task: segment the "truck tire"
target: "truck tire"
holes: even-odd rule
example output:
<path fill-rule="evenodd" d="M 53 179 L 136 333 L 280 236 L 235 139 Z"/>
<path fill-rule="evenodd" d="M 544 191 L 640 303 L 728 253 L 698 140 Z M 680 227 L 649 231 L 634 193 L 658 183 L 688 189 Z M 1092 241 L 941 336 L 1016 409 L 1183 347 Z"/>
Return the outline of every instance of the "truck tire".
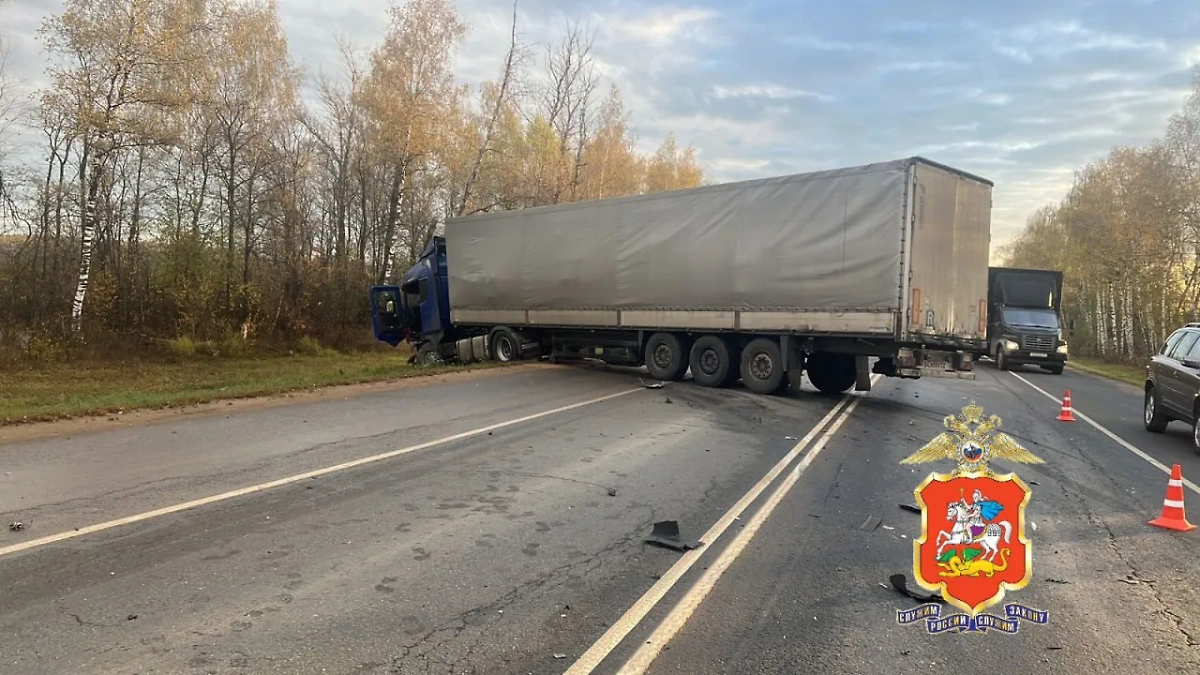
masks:
<path fill-rule="evenodd" d="M 856 385 L 857 379 L 854 355 L 848 354 L 816 353 L 809 356 L 807 363 L 808 378 L 815 388 L 823 394 L 840 395 Z"/>
<path fill-rule="evenodd" d="M 740 376 L 747 389 L 755 393 L 767 395 L 778 393 L 788 385 L 788 379 L 783 368 L 782 354 L 778 341 L 766 338 L 759 338 L 750 342 L 743 351 L 740 361 Z"/>
<path fill-rule="evenodd" d="M 710 387 L 723 387 L 731 384 L 731 374 L 736 375 L 739 369 L 732 361 L 732 355 L 728 345 L 719 335 L 704 335 L 697 340 L 690 351 L 689 363 L 694 381 L 701 386 Z"/>
<path fill-rule="evenodd" d="M 504 362 L 510 362 L 522 360 L 521 342 L 514 331 L 508 328 L 500 328 L 492 333 L 491 346 L 492 357 L 495 361 Z"/>
<path fill-rule="evenodd" d="M 662 332 L 652 334 L 645 344 L 645 363 L 650 376 L 658 380 L 671 381 L 681 380 L 687 372 L 689 366 L 687 353 L 681 340 L 674 334 Z"/>
<path fill-rule="evenodd" d="M 419 347 L 416 355 L 415 364 L 419 367 L 428 367 L 436 364 L 439 359 L 439 356 L 435 345 L 431 342 L 423 342 Z"/>
<path fill-rule="evenodd" d="M 1003 351 L 1002 345 L 997 345 L 994 358 L 998 370 L 1005 371 L 1010 370 L 1010 365 Z"/>

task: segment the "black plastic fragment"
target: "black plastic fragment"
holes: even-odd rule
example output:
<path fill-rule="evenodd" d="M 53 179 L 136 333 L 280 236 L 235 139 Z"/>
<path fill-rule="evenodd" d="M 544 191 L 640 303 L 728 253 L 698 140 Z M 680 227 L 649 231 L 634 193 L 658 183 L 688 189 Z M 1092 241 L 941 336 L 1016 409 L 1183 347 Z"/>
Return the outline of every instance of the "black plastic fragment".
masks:
<path fill-rule="evenodd" d="M 685 541 L 681 539 L 678 522 L 673 520 L 655 522 L 651 535 L 644 541 L 678 551 L 683 551 L 699 548 L 703 543 L 696 541 Z"/>
<path fill-rule="evenodd" d="M 909 597 L 920 602 L 935 602 L 944 603 L 944 598 L 939 594 L 928 594 L 913 590 L 908 588 L 905 574 L 894 574 L 889 577 L 889 580 L 895 589 Z"/>

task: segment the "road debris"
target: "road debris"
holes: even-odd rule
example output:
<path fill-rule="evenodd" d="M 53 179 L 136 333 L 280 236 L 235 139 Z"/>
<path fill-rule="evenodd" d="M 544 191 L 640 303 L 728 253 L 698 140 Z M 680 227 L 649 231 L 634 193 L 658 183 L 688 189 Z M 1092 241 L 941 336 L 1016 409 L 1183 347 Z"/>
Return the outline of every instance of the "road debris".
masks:
<path fill-rule="evenodd" d="M 567 655 L 560 653 L 553 653 L 553 658 L 557 660 L 565 659 Z"/>
<path fill-rule="evenodd" d="M 861 530 L 869 532 L 874 530 L 881 524 L 881 518 L 871 514 L 860 527 Z"/>
<path fill-rule="evenodd" d="M 785 436 L 785 440 L 793 441 L 798 440 L 796 437 L 790 436 Z"/>
<path fill-rule="evenodd" d="M 1072 583 L 1068 581 L 1060 579 L 1052 578 L 1046 578 L 1045 581 L 1049 583 L 1063 584 L 1067 584 Z"/>
<path fill-rule="evenodd" d="M 607 491 L 608 496 L 613 497 L 617 496 L 617 489 L 613 488 L 609 488 Z"/>
<path fill-rule="evenodd" d="M 678 551 L 683 551 L 699 548 L 703 542 L 695 541 L 685 541 L 681 539 L 678 522 L 673 520 L 655 522 L 651 534 L 645 541 Z"/>
<path fill-rule="evenodd" d="M 940 594 L 935 595 L 922 593 L 908 588 L 905 574 L 895 574 L 888 577 L 893 588 L 903 594 L 915 600 L 922 602 L 935 602 L 944 603 L 944 600 Z"/>
<path fill-rule="evenodd" d="M 19 521 L 15 521 L 9 524 L 9 529 L 14 532 L 23 530 L 27 527 L 26 523 Z"/>
<path fill-rule="evenodd" d="M 901 509 L 915 513 L 919 514 L 922 512 L 920 508 L 914 505 L 902 503 L 898 505 Z"/>
<path fill-rule="evenodd" d="M 639 377 L 639 382 L 644 388 L 651 389 L 660 389 L 666 386 L 666 382 L 658 382 L 648 383 L 643 380 Z"/>

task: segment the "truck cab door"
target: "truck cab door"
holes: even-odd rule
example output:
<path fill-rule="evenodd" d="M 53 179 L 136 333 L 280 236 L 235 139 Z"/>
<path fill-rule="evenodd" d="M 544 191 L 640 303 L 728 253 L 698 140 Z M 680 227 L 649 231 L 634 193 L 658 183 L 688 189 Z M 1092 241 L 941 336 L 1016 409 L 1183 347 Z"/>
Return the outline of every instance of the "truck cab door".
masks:
<path fill-rule="evenodd" d="M 407 324 L 406 318 L 407 314 L 403 305 L 399 286 L 371 286 L 370 293 L 370 300 L 373 328 L 376 339 L 387 343 L 394 347 L 404 340 Z"/>
<path fill-rule="evenodd" d="M 434 291 L 433 275 L 426 265 L 418 265 L 412 274 L 405 279 L 401 288 L 406 300 L 406 306 L 410 309 L 411 313 L 408 327 L 414 335 L 423 337 L 442 331 L 441 312 L 441 304 L 437 295 Z M 433 336 L 436 342 L 437 337 Z"/>

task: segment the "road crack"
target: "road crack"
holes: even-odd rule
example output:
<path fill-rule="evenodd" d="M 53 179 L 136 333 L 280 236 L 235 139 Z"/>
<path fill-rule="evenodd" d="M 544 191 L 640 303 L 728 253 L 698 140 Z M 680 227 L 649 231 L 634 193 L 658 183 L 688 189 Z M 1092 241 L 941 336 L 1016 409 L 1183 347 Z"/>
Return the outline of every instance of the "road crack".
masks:
<path fill-rule="evenodd" d="M 1071 493 L 1062 480 L 1055 480 L 1066 498 L 1079 502 L 1082 507 L 1088 521 L 1105 533 L 1107 546 L 1118 560 L 1129 570 L 1128 577 L 1149 588 L 1160 613 L 1165 616 L 1184 639 L 1188 647 L 1200 647 L 1200 642 L 1186 629 L 1182 617 L 1172 610 L 1155 581 L 1144 577 L 1138 567 L 1125 553 L 1119 544 L 1117 536 L 1108 523 L 1090 507 L 1085 496 Z"/>
<path fill-rule="evenodd" d="M 570 571 L 577 570 L 576 578 L 583 579 L 602 567 L 609 556 L 626 547 L 645 533 L 654 520 L 652 515 L 614 542 L 583 559 L 560 565 L 512 589 L 489 603 L 475 607 L 434 627 L 414 642 L 403 646 L 400 655 L 393 658 L 388 673 L 392 675 L 431 675 L 435 673 L 476 674 L 479 666 L 473 663 L 479 643 L 479 635 L 464 647 L 462 654 L 451 660 L 440 653 L 444 647 L 459 640 L 469 628 L 477 628 L 480 634 L 487 629 L 486 621 L 502 614 L 511 607 L 535 594 L 543 594 L 561 587 L 571 580 Z"/>

